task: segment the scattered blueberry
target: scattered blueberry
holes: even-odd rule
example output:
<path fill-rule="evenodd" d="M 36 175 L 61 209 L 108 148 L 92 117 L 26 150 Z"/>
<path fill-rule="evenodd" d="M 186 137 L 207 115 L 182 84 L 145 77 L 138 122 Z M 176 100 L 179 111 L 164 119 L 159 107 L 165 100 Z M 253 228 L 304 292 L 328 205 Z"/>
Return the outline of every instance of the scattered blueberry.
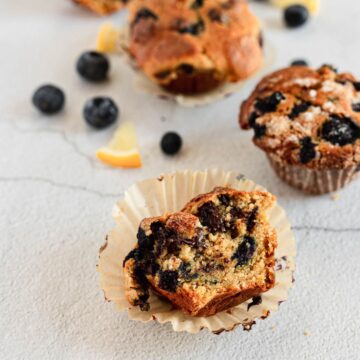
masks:
<path fill-rule="evenodd" d="M 174 132 L 169 132 L 165 134 L 164 135 L 161 140 L 161 148 L 164 153 L 169 155 L 173 155 L 177 153 L 178 153 L 182 146 L 182 141 L 181 136 Z"/>
<path fill-rule="evenodd" d="M 85 79 L 90 81 L 97 82 L 105 80 L 110 66 L 109 62 L 106 56 L 98 52 L 94 51 L 89 51 L 82 54 L 78 60 L 76 66 L 78 73 Z"/>
<path fill-rule="evenodd" d="M 308 10 L 305 6 L 301 5 L 291 5 L 286 8 L 284 12 L 284 20 L 287 26 L 291 28 L 295 28 L 305 24 L 309 17 L 309 12 Z"/>
<path fill-rule="evenodd" d="M 277 107 L 278 104 L 284 99 L 285 99 L 284 95 L 280 92 L 274 92 L 274 93 L 267 97 L 266 98 L 258 99 L 257 100 L 255 104 L 255 108 L 258 110 L 263 113 L 272 112 L 276 111 Z"/>
<path fill-rule="evenodd" d="M 84 107 L 83 114 L 85 119 L 87 123 L 93 127 L 98 129 L 102 129 L 107 127 L 115 122 L 118 116 L 118 109 L 115 103 L 110 98 L 106 97 L 96 97 L 87 101 Z"/>
<path fill-rule="evenodd" d="M 232 259 L 236 259 L 237 261 L 236 266 L 241 266 L 247 264 L 249 261 L 253 256 L 256 250 L 256 242 L 254 238 L 250 236 L 245 236 L 243 240 L 240 244 L 235 252 L 232 257 Z"/>
<path fill-rule="evenodd" d="M 320 130 L 320 136 L 331 143 L 335 145 L 343 146 L 355 142 L 360 136 L 360 130 L 359 126 L 354 123 L 350 118 L 346 117 L 341 117 L 337 115 L 332 115 L 329 119 L 325 121 L 325 122 Z"/>
<path fill-rule="evenodd" d="M 43 113 L 46 114 L 54 114 L 60 111 L 63 107 L 65 100 L 65 96 L 62 90 L 56 86 L 50 85 L 45 85 L 38 88 L 35 92 L 32 98 L 32 101 L 35 107 Z"/>
<path fill-rule="evenodd" d="M 291 62 L 291 66 L 309 66 L 309 65 L 307 61 L 302 59 L 297 59 Z"/>
<path fill-rule="evenodd" d="M 300 141 L 301 145 L 299 157 L 300 157 L 300 162 L 304 164 L 308 163 L 316 157 L 316 152 L 315 148 L 316 146 L 312 141 L 311 136 L 310 138 L 309 136 L 304 138 Z"/>

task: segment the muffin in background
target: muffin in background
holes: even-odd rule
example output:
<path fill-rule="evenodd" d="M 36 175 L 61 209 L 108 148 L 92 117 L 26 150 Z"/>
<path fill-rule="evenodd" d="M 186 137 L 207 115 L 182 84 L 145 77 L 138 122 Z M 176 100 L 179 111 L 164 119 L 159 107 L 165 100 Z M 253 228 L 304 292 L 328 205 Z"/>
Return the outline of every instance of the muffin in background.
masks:
<path fill-rule="evenodd" d="M 306 192 L 314 194 L 320 194 L 338 190 L 355 178 L 360 168 L 360 84 L 351 73 L 338 73 L 336 69 L 329 65 L 324 65 L 318 69 L 313 69 L 306 66 L 293 66 L 275 72 L 267 76 L 260 82 L 247 100 L 242 103 L 239 120 L 243 129 L 253 128 L 254 132 L 253 142 L 265 152 L 272 166 L 279 177 L 289 184 Z"/>
<path fill-rule="evenodd" d="M 127 4 L 130 0 L 73 0 L 73 2 L 82 6 L 100 15 L 107 15 L 118 11 Z"/>
<path fill-rule="evenodd" d="M 129 10 L 130 36 L 129 51 L 139 67 L 150 79 L 171 92 L 181 94 L 195 94 L 207 92 L 226 82 L 236 82 L 250 76 L 261 67 L 263 58 L 261 30 L 258 20 L 251 12 L 246 2 L 242 0 L 132 0 L 128 6 Z"/>

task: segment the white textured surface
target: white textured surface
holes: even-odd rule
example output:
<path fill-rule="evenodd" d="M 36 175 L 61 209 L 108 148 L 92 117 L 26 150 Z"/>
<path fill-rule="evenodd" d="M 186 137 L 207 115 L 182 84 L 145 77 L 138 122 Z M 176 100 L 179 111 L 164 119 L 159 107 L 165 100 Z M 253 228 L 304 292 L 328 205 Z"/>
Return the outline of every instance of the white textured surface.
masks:
<path fill-rule="evenodd" d="M 341 191 L 339 200 L 334 201 L 328 196 L 313 198 L 305 196 L 281 183 L 273 174 L 264 157 L 250 142 L 251 134 L 239 131 L 236 120 L 239 102 L 247 95 L 255 80 L 233 97 L 204 108 L 186 109 L 134 91 L 131 86 L 131 75 L 114 58 L 111 79 L 106 85 L 90 85 L 82 82 L 74 72 L 74 62 L 81 51 L 92 46 L 98 25 L 103 21 L 79 10 L 66 1 L 0 1 L 1 94 L 0 99 L 0 225 L 2 236 L 0 243 L 0 359 L 183 359 L 188 357 L 203 359 L 357 359 L 360 348 L 359 321 L 360 233 L 358 218 L 360 207 L 360 180 Z M 171 332 L 169 326 L 130 322 L 125 315 L 116 313 L 111 305 L 104 302 L 95 270 L 98 248 L 106 231 L 112 227 L 111 208 L 127 186 L 137 180 L 175 169 L 217 167 L 240 171 L 277 194 L 294 225 L 298 243 L 296 285 L 288 300 L 274 316 L 256 325 L 249 334 L 240 330 L 216 336 L 203 332 L 195 336 Z M 282 28 L 279 11 L 260 5 L 254 6 L 267 30 L 267 38 L 276 49 L 275 67 L 286 65 L 292 58 L 301 57 L 309 58 L 314 65 L 329 61 L 360 76 L 358 67 L 360 28 L 360 6 L 357 1 L 325 0 L 319 16 L 301 30 L 289 31 Z M 136 123 L 144 156 L 144 167 L 140 170 L 117 170 L 106 168 L 94 160 L 94 151 L 108 139 L 113 129 L 97 132 L 86 127 L 80 114 L 84 100 L 95 94 L 110 94 L 121 106 L 122 120 L 131 119 Z M 65 89 L 67 97 L 66 111 L 57 117 L 43 118 L 32 108 L 29 99 L 34 89 L 43 82 L 55 82 Z M 165 130 L 175 130 L 182 134 L 185 144 L 182 154 L 174 158 L 166 158 L 159 152 L 158 141 Z M 112 21 L 121 21 L 123 16 L 118 14 Z"/>

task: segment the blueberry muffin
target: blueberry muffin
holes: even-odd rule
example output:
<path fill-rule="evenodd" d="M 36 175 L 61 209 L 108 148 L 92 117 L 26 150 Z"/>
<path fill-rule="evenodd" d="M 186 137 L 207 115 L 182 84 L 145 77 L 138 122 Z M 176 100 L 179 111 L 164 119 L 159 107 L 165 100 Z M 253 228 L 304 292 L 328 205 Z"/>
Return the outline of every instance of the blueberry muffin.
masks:
<path fill-rule="evenodd" d="M 254 132 L 253 142 L 266 153 L 272 166 L 280 177 L 291 185 L 313 194 L 319 194 L 337 190 L 352 180 L 360 169 L 360 83 L 350 73 L 338 73 L 336 69 L 329 65 L 325 65 L 316 70 L 305 66 L 294 66 L 272 73 L 261 81 L 247 100 L 242 103 L 240 114 L 240 124 L 243 129 L 253 128 Z"/>
<path fill-rule="evenodd" d="M 132 0 L 128 7 L 130 12 L 130 37 L 129 50 L 139 67 L 149 78 L 169 91 L 182 94 L 191 94 L 202 93 L 213 89 L 223 82 L 236 82 L 248 77 L 260 68 L 263 59 L 262 48 L 262 40 L 259 22 L 250 11 L 246 1 L 240 0 Z"/>
<path fill-rule="evenodd" d="M 76 3 L 82 6 L 87 8 L 92 11 L 100 15 L 107 15 L 120 10 L 126 4 L 131 0 L 72 0 Z"/>
<path fill-rule="evenodd" d="M 149 289 L 167 299 L 175 306 L 191 316 L 209 316 L 237 305 L 272 288 L 275 284 L 274 259 L 274 252 L 277 245 L 276 233 L 268 222 L 266 211 L 275 203 L 275 198 L 270 193 L 257 191 L 251 192 L 238 191 L 228 188 L 216 188 L 211 192 L 197 197 L 189 202 L 181 212 L 142 220 L 137 236 L 138 241 L 136 246 L 124 259 L 125 289 L 128 301 L 134 306 L 139 306 L 142 311 L 149 310 Z"/>

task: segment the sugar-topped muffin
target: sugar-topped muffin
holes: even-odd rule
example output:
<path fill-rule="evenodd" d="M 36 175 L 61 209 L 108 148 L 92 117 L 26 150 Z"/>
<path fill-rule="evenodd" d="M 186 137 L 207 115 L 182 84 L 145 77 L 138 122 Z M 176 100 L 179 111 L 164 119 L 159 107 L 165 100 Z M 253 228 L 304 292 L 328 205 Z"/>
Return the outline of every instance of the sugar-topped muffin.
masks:
<path fill-rule="evenodd" d="M 253 140 L 256 145 L 266 152 L 273 166 L 281 178 L 292 185 L 312 193 L 322 193 L 336 190 L 343 186 L 353 178 L 359 169 L 360 154 L 360 83 L 350 73 L 338 73 L 336 69 L 328 65 L 325 65 L 316 70 L 306 66 L 293 66 L 275 72 L 267 76 L 260 82 L 247 100 L 242 103 L 240 114 L 240 124 L 243 129 L 253 128 L 254 132 Z"/>
<path fill-rule="evenodd" d="M 138 241 L 136 246 L 127 256 L 124 261 L 124 269 L 127 297 L 131 305 L 138 306 L 145 311 L 149 309 L 149 289 L 166 298 L 176 306 L 192 316 L 208 316 L 237 305 L 273 287 L 275 282 L 274 261 L 274 252 L 277 245 L 276 234 L 268 222 L 266 211 L 274 205 L 275 198 L 270 193 L 257 191 L 252 192 L 238 191 L 228 188 L 216 188 L 211 192 L 197 197 L 189 202 L 181 212 L 143 220 L 140 225 L 137 237 Z"/>
<path fill-rule="evenodd" d="M 235 82 L 248 77 L 260 68 L 263 59 L 261 30 L 258 20 L 250 11 L 246 1 L 240 0 L 132 0 L 128 6 L 130 14 L 130 39 L 129 50 L 140 68 L 151 79 L 168 90 L 176 93 L 191 94 L 204 92 L 212 89 L 224 82 Z"/>

